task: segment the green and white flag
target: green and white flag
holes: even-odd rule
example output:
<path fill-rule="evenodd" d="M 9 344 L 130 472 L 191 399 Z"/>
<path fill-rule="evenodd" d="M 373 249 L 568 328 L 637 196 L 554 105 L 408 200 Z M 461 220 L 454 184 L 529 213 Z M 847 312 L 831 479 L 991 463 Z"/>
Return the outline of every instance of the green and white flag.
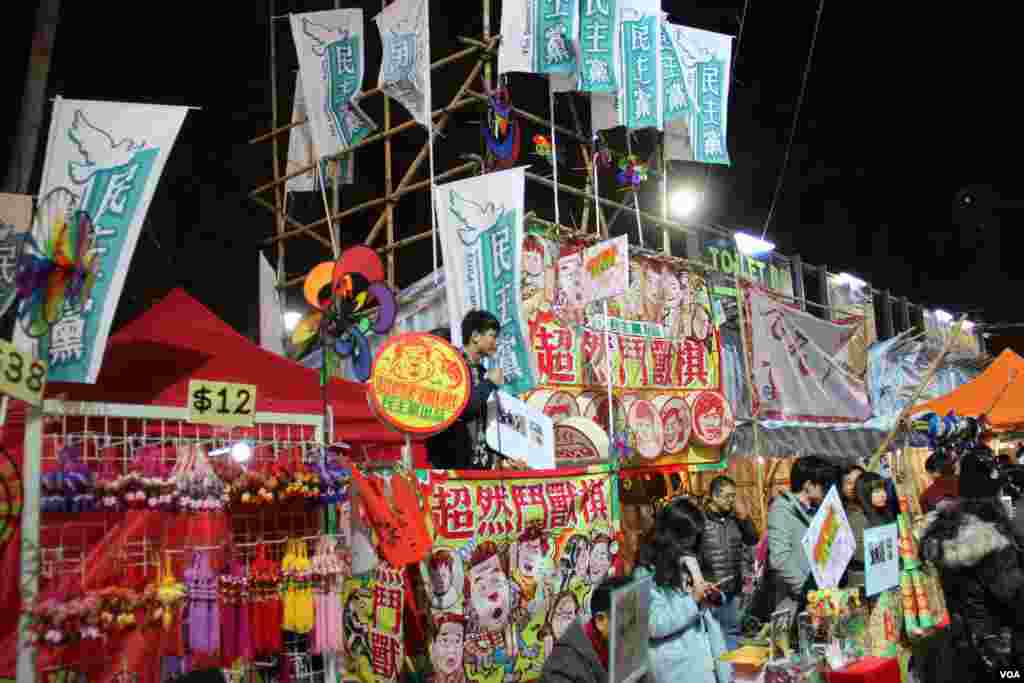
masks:
<path fill-rule="evenodd" d="M 630 129 L 653 128 L 662 129 L 663 125 L 661 93 L 662 72 L 661 47 L 661 12 L 659 0 L 625 0 L 620 8 L 623 85 L 620 91 L 620 110 L 621 124 Z"/>
<path fill-rule="evenodd" d="M 431 113 L 426 101 L 429 90 L 427 81 L 431 76 L 429 42 L 429 14 L 427 0 L 395 0 L 374 18 L 381 35 L 383 50 L 381 69 L 378 83 L 384 93 L 402 104 L 421 125 L 428 126 Z"/>
<path fill-rule="evenodd" d="M 289 15 L 298 60 L 305 108 L 316 158 L 332 157 L 368 136 L 377 127 L 358 107 L 355 102 L 361 90 L 365 67 L 362 9 L 340 9 Z"/>
<path fill-rule="evenodd" d="M 524 167 L 507 170 L 436 186 L 437 221 L 444 258 L 446 293 L 454 340 L 461 339 L 461 322 L 466 313 L 473 309 L 490 311 L 501 323 L 495 360 L 502 369 L 506 380 L 503 389 L 513 394 L 520 394 L 535 388 L 537 376 L 527 323 L 520 308 L 525 184 Z"/>
<path fill-rule="evenodd" d="M 604 93 L 614 93 L 618 90 L 621 59 L 620 54 L 619 25 L 617 12 L 618 0 L 580 0 L 580 32 L 579 47 L 578 90 L 587 92 Z"/>
<path fill-rule="evenodd" d="M 688 133 L 688 151 L 681 145 L 668 145 L 669 158 L 730 165 L 727 146 L 727 112 L 731 74 L 732 36 L 725 35 L 679 25 L 665 24 L 684 74 L 686 96 L 689 100 L 687 115 L 683 117 L 668 116 L 669 129 L 678 128 L 677 122 L 685 119 Z"/>
<path fill-rule="evenodd" d="M 499 73 L 524 72 L 547 74 L 575 74 L 577 69 L 576 42 L 579 32 L 579 6 L 576 0 L 505 0 L 502 7 L 501 28 L 502 39 L 498 55 Z"/>

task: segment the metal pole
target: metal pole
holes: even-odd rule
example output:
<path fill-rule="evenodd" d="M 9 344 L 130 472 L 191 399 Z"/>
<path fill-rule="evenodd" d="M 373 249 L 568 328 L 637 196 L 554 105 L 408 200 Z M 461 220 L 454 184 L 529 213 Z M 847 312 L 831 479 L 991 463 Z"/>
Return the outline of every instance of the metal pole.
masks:
<path fill-rule="evenodd" d="M 276 53 L 276 26 L 273 18 L 276 14 L 276 0 L 269 0 L 268 30 L 269 34 L 269 57 L 270 63 L 272 128 L 276 128 L 279 119 L 277 70 Z M 287 211 L 287 193 L 284 187 L 278 183 L 280 177 L 278 136 L 274 136 L 272 140 L 272 162 L 274 182 L 275 202 L 279 213 L 274 216 L 277 234 L 282 235 L 285 229 L 285 218 Z M 277 244 L 277 260 L 276 275 L 278 286 L 282 282 L 285 276 L 285 240 L 279 240 Z"/>
<path fill-rule="evenodd" d="M 662 189 L 662 199 L 663 209 L 662 213 L 663 219 L 667 222 L 669 218 L 668 176 L 668 168 L 665 142 L 663 137 L 661 151 Z M 662 245 L 663 252 L 667 255 L 671 255 L 671 243 L 669 229 L 662 225 L 663 247 Z"/>
<path fill-rule="evenodd" d="M 910 304 L 907 297 L 901 297 L 899 306 L 900 322 L 901 331 L 909 330 L 912 327 L 910 317 Z"/>
<path fill-rule="evenodd" d="M 41 459 L 43 430 L 43 409 L 27 405 L 22 471 L 24 495 L 21 522 L 21 545 L 20 572 L 22 605 L 27 609 L 21 615 L 19 624 L 16 675 L 17 683 L 34 683 L 36 676 L 34 646 L 30 638 L 28 607 L 33 605 L 37 595 L 40 569 L 40 554 L 39 550 L 40 530 Z"/>
<path fill-rule="evenodd" d="M 806 311 L 806 296 L 804 282 L 804 266 L 800 254 L 793 254 L 790 259 L 790 263 L 794 297 L 799 303 L 801 310 Z"/>
<path fill-rule="evenodd" d="M 817 267 L 819 279 L 819 293 L 820 303 L 825 307 L 823 311 L 825 320 L 831 320 L 833 316 L 830 304 L 830 295 L 828 283 L 828 273 L 827 266 L 822 265 Z"/>
<path fill-rule="evenodd" d="M 22 98 L 22 106 L 5 180 L 5 190 L 9 192 L 27 194 L 33 171 L 38 150 L 50 68 L 51 55 L 59 22 L 60 0 L 41 0 L 36 11 L 33 37 L 25 79 Z"/>
<path fill-rule="evenodd" d="M 384 142 L 385 148 L 385 193 L 390 197 L 393 191 L 393 184 L 392 151 L 391 138 L 387 137 Z M 389 200 L 386 210 L 386 238 L 388 248 L 393 246 L 395 238 L 394 212 L 395 202 Z M 386 269 L 388 282 L 392 287 L 396 287 L 396 260 L 395 250 L 391 248 L 387 253 Z M 391 113 L 390 96 L 384 95 L 384 129 L 386 134 L 391 128 Z M 386 8 L 390 0 L 382 0 L 382 8 Z"/>
<path fill-rule="evenodd" d="M 883 340 L 890 339 L 894 336 L 892 307 L 892 303 L 889 291 L 885 289 L 881 294 L 881 316 Z"/>

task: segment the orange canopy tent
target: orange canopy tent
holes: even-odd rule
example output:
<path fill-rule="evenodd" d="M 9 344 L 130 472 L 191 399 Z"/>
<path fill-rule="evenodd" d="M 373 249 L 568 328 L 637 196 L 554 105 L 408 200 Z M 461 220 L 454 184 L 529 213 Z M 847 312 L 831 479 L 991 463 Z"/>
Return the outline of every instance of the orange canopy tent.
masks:
<path fill-rule="evenodd" d="M 957 388 L 944 396 L 919 405 L 913 410 L 914 415 L 930 412 L 943 416 L 952 411 L 959 416 L 977 417 L 985 415 L 991 428 L 998 431 L 1006 431 L 1024 426 L 1024 359 L 1011 350 L 1006 348 L 988 368 L 972 381 Z"/>

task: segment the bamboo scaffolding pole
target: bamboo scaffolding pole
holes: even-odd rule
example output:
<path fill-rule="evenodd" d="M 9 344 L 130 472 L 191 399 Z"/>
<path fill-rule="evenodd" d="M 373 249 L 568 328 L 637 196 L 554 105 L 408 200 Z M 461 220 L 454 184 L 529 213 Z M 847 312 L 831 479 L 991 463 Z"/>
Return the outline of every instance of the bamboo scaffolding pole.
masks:
<path fill-rule="evenodd" d="M 362 212 L 374 207 L 396 202 L 404 196 L 408 194 L 430 186 L 430 178 L 407 186 L 399 188 L 388 196 L 380 197 L 364 202 L 356 206 L 344 210 L 331 216 L 331 220 L 336 221 Z M 302 234 L 316 234 L 311 231 L 327 224 L 329 218 L 325 217 L 307 225 L 264 240 L 265 245 Z M 473 169 L 478 165 L 474 162 L 469 162 L 456 167 L 438 175 L 435 181 L 442 180 L 457 176 Z M 382 219 L 386 218 L 386 213 L 381 215 Z"/>
<path fill-rule="evenodd" d="M 400 181 L 397 187 L 401 189 L 407 186 L 429 155 L 429 140 L 422 146 L 420 151 Z M 479 77 L 484 65 L 484 60 L 478 60 L 453 97 L 453 101 L 460 101 L 474 80 Z M 373 226 L 363 244 L 369 245 L 373 243 L 384 222 L 383 214 Z M 445 114 L 437 123 L 436 132 L 440 132 L 447 126 L 451 114 Z M 497 41 L 497 36 L 492 41 Z"/>
<path fill-rule="evenodd" d="M 385 132 L 374 134 L 347 148 L 333 157 L 325 157 L 323 161 L 335 161 L 340 158 L 377 142 L 384 140 L 416 126 L 418 122 L 414 120 L 409 120 Z M 253 197 L 286 181 L 315 169 L 318 164 L 314 163 L 300 168 L 282 177 L 275 181 L 269 182 L 251 191 L 249 196 Z M 442 109 L 432 112 L 432 118 L 438 118 L 475 103 L 473 98 L 466 98 L 449 105 Z"/>
<path fill-rule="evenodd" d="M 552 127 L 552 122 L 540 116 L 535 115 L 513 106 L 511 109 L 517 116 L 543 127 L 546 131 Z M 586 138 L 567 128 L 560 126 L 556 126 L 555 129 L 560 134 L 582 143 L 589 142 Z M 468 90 L 466 94 L 469 97 L 486 103 L 488 99 L 485 94 L 472 90 Z"/>
<path fill-rule="evenodd" d="M 268 21 L 269 57 L 269 62 L 271 82 L 271 112 L 272 116 L 271 127 L 276 127 L 279 119 L 276 47 L 276 26 L 272 19 Z M 284 233 L 287 216 L 287 193 L 281 185 L 277 184 L 275 188 L 275 226 L 278 236 Z M 286 248 L 283 240 L 277 244 L 277 257 L 275 267 L 276 278 L 279 283 L 284 276 Z M 274 136 L 272 147 L 272 157 L 273 177 L 275 182 L 280 180 L 279 149 L 278 137 Z M 275 14 L 276 0 L 271 0 L 269 9 L 271 17 Z M 276 207 L 280 207 L 279 212 Z"/>
<path fill-rule="evenodd" d="M 638 215 L 644 220 L 658 226 L 676 229 L 688 233 L 695 232 L 697 228 L 691 225 L 670 222 L 646 212 L 640 211 Z M 558 190 L 593 201 L 593 196 L 588 196 L 578 188 L 560 183 Z M 526 178 L 553 189 L 553 181 L 544 177 L 527 171 L 525 174 Z M 603 197 L 597 197 L 600 203 L 611 208 L 631 211 L 635 210 L 623 204 Z M 728 237 L 732 236 L 723 231 Z"/>
<path fill-rule="evenodd" d="M 394 244 L 395 240 L 395 229 L 394 218 L 395 206 L 394 202 L 389 201 L 386 208 L 386 238 L 389 249 L 387 253 L 386 264 L 387 281 L 392 288 L 396 288 L 396 264 Z M 392 153 L 391 138 L 387 137 L 384 141 L 385 181 L 385 192 L 387 197 L 391 197 L 394 190 L 392 174 Z M 387 133 L 391 127 L 391 97 L 384 96 L 384 132 Z M 389 0 L 382 0 L 382 8 L 387 8 Z"/>
<path fill-rule="evenodd" d="M 405 246 L 428 239 L 432 236 L 432 229 L 426 228 L 425 230 L 416 234 L 396 241 L 391 244 L 375 249 L 378 254 L 387 254 L 395 251 Z M 296 285 L 304 281 L 309 273 L 304 273 L 287 279 L 278 288 L 284 288 Z"/>
<path fill-rule="evenodd" d="M 305 118 L 273 129 L 249 140 L 247 144 L 256 144 L 265 141 L 306 123 Z M 431 66 L 432 71 L 471 55 L 487 47 L 483 46 L 478 47 L 474 46 L 464 49 L 435 62 Z M 384 93 L 379 86 L 359 93 L 356 97 L 357 101 Z"/>
<path fill-rule="evenodd" d="M 306 227 L 286 215 L 285 211 L 277 208 L 269 202 L 259 197 L 253 197 L 250 199 L 276 216 L 283 215 L 287 224 L 297 229 L 297 231 L 304 231 Z M 331 250 L 331 244 L 329 240 L 314 232 L 309 232 L 309 236 L 317 240 L 327 248 Z M 265 241 L 264 244 L 271 244 L 271 241 Z M 286 233 L 278 232 L 279 236 Z"/>

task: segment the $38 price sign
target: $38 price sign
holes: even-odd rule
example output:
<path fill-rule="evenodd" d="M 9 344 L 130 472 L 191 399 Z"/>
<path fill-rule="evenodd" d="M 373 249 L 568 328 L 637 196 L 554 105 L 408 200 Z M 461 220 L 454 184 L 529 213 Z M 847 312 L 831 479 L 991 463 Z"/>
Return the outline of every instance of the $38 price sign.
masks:
<path fill-rule="evenodd" d="M 189 382 L 188 393 L 189 422 L 229 427 L 250 427 L 254 425 L 256 390 L 255 385 L 221 382 L 195 379 Z"/>
<path fill-rule="evenodd" d="M 34 360 L 30 354 L 25 354 L 8 341 L 0 340 L 0 392 L 16 399 L 22 400 L 34 406 L 41 406 L 47 373 L 47 364 L 41 360 Z"/>

